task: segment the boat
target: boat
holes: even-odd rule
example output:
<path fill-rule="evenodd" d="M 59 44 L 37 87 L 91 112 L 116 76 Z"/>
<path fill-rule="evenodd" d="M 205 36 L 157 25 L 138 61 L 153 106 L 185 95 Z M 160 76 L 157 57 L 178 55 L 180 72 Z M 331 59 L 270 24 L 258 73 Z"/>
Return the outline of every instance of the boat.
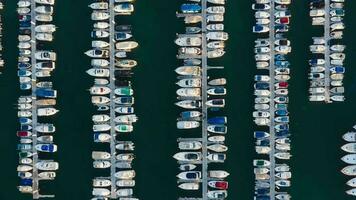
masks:
<path fill-rule="evenodd" d="M 345 97 L 342 95 L 334 95 L 329 98 L 333 101 L 341 102 L 345 100 Z"/>
<path fill-rule="evenodd" d="M 92 49 L 87 51 L 86 50 L 85 54 L 90 57 L 93 58 L 108 58 L 109 55 L 109 51 L 108 50 Z"/>
<path fill-rule="evenodd" d="M 225 42 L 223 41 L 211 41 L 213 42 L 209 42 L 207 45 L 208 48 L 211 49 L 223 49 L 225 46 Z"/>
<path fill-rule="evenodd" d="M 342 161 L 348 164 L 356 164 L 356 154 L 348 154 L 344 156 L 341 158 Z"/>
<path fill-rule="evenodd" d="M 132 107 L 120 106 L 116 108 L 115 107 L 115 112 L 122 114 L 133 114 L 134 112 L 134 108 Z"/>
<path fill-rule="evenodd" d="M 220 23 L 216 23 L 218 24 L 209 24 L 206 26 L 207 30 L 212 31 L 224 31 L 224 24 Z"/>
<path fill-rule="evenodd" d="M 134 170 L 123 170 L 115 173 L 115 177 L 119 179 L 125 180 L 134 178 L 136 174 Z"/>
<path fill-rule="evenodd" d="M 225 106 L 225 100 L 223 99 L 211 99 L 213 100 L 208 100 L 206 103 L 206 104 L 208 107 L 217 108 L 221 108 Z"/>
<path fill-rule="evenodd" d="M 33 193 L 33 189 L 32 186 L 19 186 L 17 187 L 20 192 L 23 193 L 31 193 L 32 194 Z"/>
<path fill-rule="evenodd" d="M 182 75 L 194 75 L 196 76 L 201 74 L 201 68 L 197 66 L 183 66 L 176 68 L 175 71 L 177 74 Z"/>
<path fill-rule="evenodd" d="M 122 124 L 120 125 L 116 125 L 115 127 L 115 131 L 122 133 L 132 132 L 133 130 L 133 126 L 131 125 L 126 125 Z"/>
<path fill-rule="evenodd" d="M 344 167 L 341 171 L 342 173 L 348 176 L 355 176 L 356 174 L 356 165 L 351 165 Z"/>
<path fill-rule="evenodd" d="M 110 34 L 109 32 L 102 30 L 96 30 L 91 32 L 91 37 L 95 39 L 100 38 L 108 38 Z"/>
<path fill-rule="evenodd" d="M 87 73 L 91 76 L 98 77 L 109 77 L 110 73 L 111 72 L 107 69 L 93 68 L 88 70 L 87 69 Z"/>
<path fill-rule="evenodd" d="M 50 33 L 52 33 L 56 31 L 56 29 L 55 25 L 51 24 L 45 24 L 41 25 L 37 25 L 35 28 L 35 32 Z"/>
<path fill-rule="evenodd" d="M 178 187 L 184 190 L 199 190 L 199 183 L 182 183 L 178 185 Z"/>
<path fill-rule="evenodd" d="M 180 107 L 188 109 L 192 109 L 199 108 L 201 107 L 201 103 L 200 101 L 190 100 L 182 100 L 184 101 L 180 101 L 176 103 L 175 104 Z"/>
<path fill-rule="evenodd" d="M 268 26 L 262 25 L 257 25 L 253 26 L 253 30 L 252 28 L 253 33 L 265 33 L 270 31 L 268 30 L 270 30 Z"/>
<path fill-rule="evenodd" d="M 56 129 L 54 125 L 52 124 L 38 124 L 35 129 L 37 129 L 35 130 L 41 133 L 51 133 L 55 132 Z"/>
<path fill-rule="evenodd" d="M 111 158 L 111 154 L 107 152 L 101 151 L 93 151 L 92 154 L 92 159 L 97 160 L 107 160 Z"/>
<path fill-rule="evenodd" d="M 221 136 L 217 135 L 219 136 L 212 136 L 208 137 L 208 141 L 211 142 L 224 142 L 225 140 L 225 136 Z"/>
<path fill-rule="evenodd" d="M 226 95 L 226 89 L 222 87 L 218 87 L 214 88 L 211 88 L 207 90 L 207 93 L 210 95 Z"/>
<path fill-rule="evenodd" d="M 106 169 L 110 167 L 111 167 L 111 165 L 110 161 L 96 160 L 94 161 L 93 162 L 93 168 L 100 169 Z"/>
<path fill-rule="evenodd" d="M 209 181 L 208 183 L 208 187 L 209 185 L 210 187 L 215 189 L 224 190 L 228 189 L 228 182 L 226 181 Z"/>
<path fill-rule="evenodd" d="M 180 37 L 175 40 L 175 43 L 180 46 L 201 46 L 202 42 L 202 41 L 201 37 L 195 37 L 192 36 L 188 37 Z"/>
<path fill-rule="evenodd" d="M 92 121 L 96 123 L 100 123 L 109 121 L 110 120 L 110 116 L 109 115 L 101 114 L 99 115 L 93 115 L 92 117 Z"/>
<path fill-rule="evenodd" d="M 113 11 L 114 9 L 114 12 L 120 15 L 130 15 L 133 11 L 134 13 L 134 8 L 133 4 L 125 2 L 126 3 L 119 4 L 114 6 Z"/>
<path fill-rule="evenodd" d="M 115 46 L 117 50 L 121 50 L 125 51 L 133 49 L 137 47 L 138 47 L 138 43 L 134 41 L 126 41 L 122 42 L 117 42 L 115 45 Z"/>
<path fill-rule="evenodd" d="M 117 123 L 128 123 L 128 124 L 136 122 L 138 119 L 138 117 L 134 114 L 130 114 L 128 115 L 122 115 L 118 116 L 113 120 Z"/>
<path fill-rule="evenodd" d="M 92 193 L 93 196 L 105 197 L 110 195 L 110 193 L 111 193 L 109 189 L 103 188 L 93 188 Z"/>
<path fill-rule="evenodd" d="M 94 141 L 97 142 L 102 142 L 100 143 L 106 142 L 110 142 L 111 136 L 111 135 L 104 133 L 94 133 Z"/>
<path fill-rule="evenodd" d="M 356 187 L 356 178 L 354 178 L 350 179 L 350 180 L 346 182 L 347 185 L 352 187 Z"/>
<path fill-rule="evenodd" d="M 116 60 L 115 65 L 118 67 L 127 68 L 131 68 L 136 66 L 137 65 L 137 61 L 128 59 L 121 59 L 117 61 Z"/>
<path fill-rule="evenodd" d="M 253 165 L 256 167 L 269 167 L 271 163 L 267 160 L 253 160 Z"/>
<path fill-rule="evenodd" d="M 117 186 L 120 187 L 134 187 L 135 185 L 135 180 L 118 180 L 116 183 Z"/>
<path fill-rule="evenodd" d="M 356 143 L 348 143 L 344 145 L 340 148 L 344 151 L 350 153 L 356 153 Z"/>
<path fill-rule="evenodd" d="M 290 172 L 279 172 L 275 174 L 276 177 L 280 179 L 285 179 L 283 180 L 290 179 L 292 177 L 292 173 Z"/>
<path fill-rule="evenodd" d="M 55 52 L 45 51 L 37 51 L 35 54 L 35 58 L 38 60 L 45 60 L 52 61 L 56 61 L 56 54 Z"/>
<path fill-rule="evenodd" d="M 181 87 L 188 88 L 197 87 L 201 87 L 201 79 L 199 78 L 185 78 L 187 79 L 182 79 L 177 82 L 176 84 Z"/>
<path fill-rule="evenodd" d="M 173 156 L 176 160 L 181 161 L 189 162 L 200 161 L 202 158 L 202 156 L 200 152 L 181 152 L 177 153 Z"/>
<path fill-rule="evenodd" d="M 202 146 L 201 142 L 195 141 L 183 141 L 178 143 L 178 148 L 181 150 L 198 150 L 202 148 Z"/>
<path fill-rule="evenodd" d="M 352 188 L 354 189 L 347 190 L 346 193 L 347 194 L 352 196 L 356 196 L 356 188 Z"/>
<path fill-rule="evenodd" d="M 38 177 L 43 180 L 53 180 L 56 176 L 56 172 L 40 172 L 39 174 L 38 172 Z"/>
<path fill-rule="evenodd" d="M 208 154 L 207 158 L 209 161 L 216 162 L 224 162 L 226 158 L 226 154 L 220 153 L 211 153 L 209 154 Z"/>
<path fill-rule="evenodd" d="M 116 146 L 116 149 L 124 151 L 133 151 L 135 147 L 133 142 L 129 141 L 120 141 L 116 144 L 115 148 Z"/>
<path fill-rule="evenodd" d="M 326 97 L 323 95 L 313 95 L 309 96 L 309 101 L 325 101 Z"/>
<path fill-rule="evenodd" d="M 270 108 L 269 104 L 255 104 L 254 106 L 255 110 L 259 111 L 262 110 L 268 110 Z"/>
<path fill-rule="evenodd" d="M 208 191 L 207 196 L 210 199 L 225 199 L 227 196 L 227 191 L 225 190 L 215 190 L 211 191 Z"/>
<path fill-rule="evenodd" d="M 220 134 L 226 134 L 227 132 L 227 126 L 223 125 L 208 125 L 207 128 L 208 131 L 213 133 Z"/>
<path fill-rule="evenodd" d="M 35 8 L 35 12 L 38 14 L 45 14 L 52 15 L 54 11 L 54 10 L 53 6 L 48 5 L 44 5 L 42 6 L 38 6 Z"/>
<path fill-rule="evenodd" d="M 182 180 L 188 180 L 190 181 L 195 180 L 199 180 L 201 177 L 201 172 L 199 171 L 188 171 L 186 172 L 182 172 L 177 175 L 177 179 L 178 178 Z"/>
<path fill-rule="evenodd" d="M 187 15 L 189 16 L 185 16 L 184 21 L 186 24 L 194 24 L 202 21 L 202 16 L 198 15 Z"/>
<path fill-rule="evenodd" d="M 97 10 L 107 10 L 109 8 L 109 4 L 106 2 L 95 2 L 93 3 L 92 3 L 88 6 L 91 8 Z"/>
<path fill-rule="evenodd" d="M 222 152 L 226 152 L 228 149 L 228 147 L 224 145 L 220 144 L 215 144 L 207 146 L 207 149 L 212 151 L 220 153 Z"/>
<path fill-rule="evenodd" d="M 34 168 L 32 166 L 28 165 L 18 165 L 17 167 L 17 171 L 20 172 L 27 172 L 32 170 Z"/>
<path fill-rule="evenodd" d="M 42 161 L 37 162 L 35 165 L 36 168 L 40 170 L 47 171 L 49 171 L 58 170 L 59 166 L 59 164 L 57 162 L 49 161 L 42 160 Z"/>
<path fill-rule="evenodd" d="M 282 187 L 290 187 L 291 186 L 291 182 L 288 180 L 278 180 L 275 182 L 277 186 Z"/>
<path fill-rule="evenodd" d="M 54 108 L 49 107 L 47 108 L 38 108 L 37 111 L 37 115 L 40 116 L 51 116 L 57 113 L 58 112 L 60 111 Z"/>
<path fill-rule="evenodd" d="M 214 79 L 209 81 L 208 84 L 212 86 L 218 86 L 225 85 L 227 81 L 226 80 L 225 78 L 217 78 L 219 79 Z"/>
<path fill-rule="evenodd" d="M 53 144 L 37 144 L 35 147 L 38 151 L 43 152 L 47 152 L 52 153 L 57 151 L 57 145 Z"/>
<path fill-rule="evenodd" d="M 111 181 L 107 179 L 101 178 L 97 178 L 93 179 L 93 184 L 92 182 L 93 187 L 107 187 L 111 186 Z"/>
<path fill-rule="evenodd" d="M 200 97 L 201 95 L 201 89 L 199 88 L 181 88 L 176 91 L 176 93 L 177 95 L 183 97 Z"/>
<path fill-rule="evenodd" d="M 230 174 L 228 172 L 221 170 L 210 170 L 209 172 L 208 170 L 208 175 L 210 178 L 214 178 L 223 179 L 229 176 Z"/>
<path fill-rule="evenodd" d="M 130 189 L 125 188 L 127 189 L 118 189 L 116 192 L 116 193 L 119 198 L 131 196 L 133 193 L 133 189 L 129 188 Z"/>
<path fill-rule="evenodd" d="M 178 121 L 177 124 L 177 128 L 180 129 L 191 129 L 196 128 L 200 126 L 200 123 L 196 121 Z"/>
<path fill-rule="evenodd" d="M 279 159 L 285 160 L 289 160 L 290 159 L 292 155 L 288 152 L 278 152 L 277 154 L 276 152 L 274 156 Z"/>
<path fill-rule="evenodd" d="M 228 33 L 224 32 L 218 32 L 213 31 L 209 32 L 206 34 L 207 40 L 219 40 L 224 41 L 228 40 Z"/>
<path fill-rule="evenodd" d="M 187 171 L 194 170 L 197 166 L 193 164 L 183 164 L 179 166 L 179 169 L 182 171 Z"/>
<path fill-rule="evenodd" d="M 45 143 L 52 143 L 53 141 L 53 136 L 49 135 L 42 135 L 44 136 L 40 136 L 37 138 L 38 142 Z"/>
<path fill-rule="evenodd" d="M 267 138 L 271 135 L 269 133 L 262 131 L 255 131 L 254 133 L 254 137 L 257 139 L 262 139 Z"/>

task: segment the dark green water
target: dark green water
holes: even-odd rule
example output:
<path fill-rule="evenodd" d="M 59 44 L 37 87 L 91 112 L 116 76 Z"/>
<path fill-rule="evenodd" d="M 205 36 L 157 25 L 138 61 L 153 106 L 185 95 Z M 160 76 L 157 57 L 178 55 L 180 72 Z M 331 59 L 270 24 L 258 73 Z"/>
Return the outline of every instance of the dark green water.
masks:
<path fill-rule="evenodd" d="M 175 74 L 173 70 L 179 64 L 175 58 L 177 48 L 173 42 L 176 32 L 183 32 L 183 22 L 175 18 L 175 12 L 182 1 L 153 0 L 149 1 L 137 0 L 135 15 L 131 17 L 135 39 L 141 43 L 135 55 L 140 63 L 135 72 L 134 82 L 136 102 L 135 107 L 140 119 L 135 125 L 135 131 L 132 136 L 136 143 L 135 169 L 137 173 L 135 193 L 139 198 L 147 200 L 174 200 L 179 194 L 176 183 L 177 164 L 171 157 L 176 151 L 176 138 L 183 135 L 175 129 L 175 120 L 179 111 L 173 104 L 175 100 Z M 355 42 L 356 29 L 352 27 L 355 16 L 356 2 L 347 1 L 346 28 L 344 41 L 347 46 L 346 102 L 342 104 L 312 104 L 307 101 L 307 92 L 308 86 L 307 73 L 308 46 L 311 42 L 311 37 L 316 35 L 319 31 L 311 26 L 308 14 L 307 1 L 295 1 L 291 7 L 293 15 L 292 26 L 289 34 L 293 44 L 293 52 L 290 56 L 292 67 L 292 75 L 290 93 L 291 130 L 293 134 L 293 158 L 291 162 L 293 173 L 293 185 L 290 190 L 295 200 L 346 200 L 351 199 L 344 194 L 346 178 L 338 171 L 344 166 L 339 159 L 343 154 L 338 148 L 343 144 L 340 136 L 354 125 L 356 108 L 356 70 L 352 64 L 356 49 Z M 42 186 L 43 193 L 52 192 L 56 194 L 56 200 L 85 200 L 91 197 L 91 180 L 94 175 L 90 156 L 94 147 L 91 130 L 91 116 L 93 109 L 87 89 L 91 86 L 93 80 L 85 72 L 89 67 L 89 59 L 82 53 L 91 47 L 89 35 L 91 28 L 90 11 L 87 7 L 91 0 L 57 0 L 55 22 L 58 27 L 53 45 L 58 54 L 58 66 L 54 74 L 55 87 L 59 90 L 58 107 L 61 111 L 53 120 L 57 127 L 55 139 L 60 148 L 55 158 L 60 162 L 60 169 L 56 180 Z M 254 21 L 250 5 L 251 1 L 243 0 L 230 0 L 227 4 L 227 13 L 225 17 L 226 30 L 230 35 L 226 55 L 218 62 L 225 64 L 225 70 L 221 73 L 228 78 L 228 91 L 226 111 L 229 118 L 229 131 L 227 142 L 229 148 L 228 159 L 224 166 L 231 174 L 229 178 L 230 186 L 229 199 L 252 200 L 254 180 L 252 162 L 255 157 L 254 149 L 252 113 L 253 109 L 253 76 L 256 72 L 253 56 L 253 40 L 257 37 L 250 32 Z M 18 140 L 14 133 L 18 127 L 15 104 L 17 98 L 20 94 L 16 75 L 17 35 L 16 4 L 15 0 L 6 0 L 3 19 L 6 68 L 0 78 L 1 104 L 1 134 L 0 149 L 2 161 L 1 168 L 0 199 L 20 200 L 32 198 L 18 193 L 16 187 L 18 180 L 16 175 L 17 155 L 15 148 Z"/>

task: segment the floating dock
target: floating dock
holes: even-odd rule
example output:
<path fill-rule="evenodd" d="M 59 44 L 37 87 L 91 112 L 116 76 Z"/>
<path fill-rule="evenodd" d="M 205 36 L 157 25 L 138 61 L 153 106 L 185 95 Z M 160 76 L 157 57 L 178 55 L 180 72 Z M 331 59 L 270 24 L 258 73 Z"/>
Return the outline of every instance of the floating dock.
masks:
<path fill-rule="evenodd" d="M 331 66 L 330 61 L 330 43 L 329 43 L 331 38 L 330 37 L 330 0 L 324 0 L 325 4 L 325 18 L 324 29 L 325 49 L 324 55 L 325 63 L 325 79 L 324 77 L 325 85 L 324 84 L 325 91 L 325 95 L 324 93 L 326 103 L 332 103 L 331 99 L 330 98 L 330 70 Z"/>

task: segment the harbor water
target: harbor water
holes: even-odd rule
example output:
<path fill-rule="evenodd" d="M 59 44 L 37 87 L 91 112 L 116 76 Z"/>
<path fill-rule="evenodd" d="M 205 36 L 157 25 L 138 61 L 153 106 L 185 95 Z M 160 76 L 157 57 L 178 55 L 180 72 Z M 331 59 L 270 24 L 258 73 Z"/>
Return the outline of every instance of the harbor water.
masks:
<path fill-rule="evenodd" d="M 289 34 L 293 49 L 288 58 L 292 65 L 289 92 L 292 141 L 292 186 L 289 192 L 295 200 L 352 200 L 345 194 L 347 177 L 338 172 L 345 166 L 340 159 L 343 154 L 339 148 L 343 143 L 341 136 L 356 123 L 356 69 L 353 62 L 356 55 L 356 27 L 352 27 L 355 17 L 356 1 L 346 1 L 345 34 L 343 44 L 347 45 L 346 53 L 345 102 L 329 104 L 309 103 L 308 98 L 309 83 L 307 78 L 308 68 L 307 61 L 310 57 L 309 48 L 313 36 L 320 35 L 320 30 L 310 25 L 308 2 L 295 0 L 291 6 L 292 18 Z M 136 147 L 134 168 L 137 172 L 135 192 L 138 198 L 146 200 L 172 200 L 178 198 L 178 190 L 175 176 L 178 172 L 176 161 L 171 156 L 177 152 L 176 138 L 182 135 L 176 128 L 176 119 L 179 109 L 173 104 L 176 100 L 176 75 L 174 70 L 179 64 L 176 58 L 177 48 L 173 41 L 176 33 L 184 31 L 182 22 L 176 18 L 175 13 L 183 1 L 145 0 L 138 0 L 135 4 L 135 14 L 130 18 L 133 22 L 135 39 L 140 45 L 134 56 L 139 61 L 133 81 L 135 92 L 135 109 L 139 118 L 132 136 Z M 57 68 L 53 75 L 54 88 L 58 90 L 58 107 L 60 111 L 53 119 L 57 129 L 55 139 L 59 149 L 54 159 L 60 163 L 56 180 L 48 184 L 41 184 L 41 193 L 56 194 L 55 200 L 86 200 L 91 198 L 92 178 L 96 175 L 92 166 L 91 153 L 94 148 L 91 117 L 94 109 L 91 103 L 88 89 L 93 84 L 92 79 L 84 72 L 89 68 L 90 60 L 84 53 L 91 45 L 90 33 L 92 24 L 90 17 L 89 0 L 56 0 L 54 23 L 58 26 L 54 41 L 51 45 L 58 55 Z M 228 179 L 230 188 L 228 199 L 252 200 L 254 193 L 254 178 L 252 161 L 255 157 L 253 133 L 255 129 L 252 116 L 254 98 L 253 93 L 253 77 L 257 71 L 255 65 L 253 50 L 255 36 L 251 32 L 254 22 L 251 1 L 237 0 L 229 0 L 226 6 L 225 25 L 230 37 L 227 43 L 226 54 L 217 62 L 226 66 L 219 75 L 228 79 L 227 89 L 229 92 L 226 98 L 227 104 L 225 110 L 228 116 L 228 126 L 227 145 L 229 149 L 224 167 L 231 174 Z M 16 104 L 20 91 L 16 74 L 17 40 L 16 0 L 6 0 L 3 15 L 3 55 L 6 65 L 0 78 L 1 108 L 0 122 L 1 130 L 0 151 L 2 161 L 1 168 L 0 199 L 23 200 L 32 198 L 18 192 L 16 188 L 18 181 L 16 170 L 18 159 L 16 148 L 18 140 L 15 133 L 18 128 Z"/>

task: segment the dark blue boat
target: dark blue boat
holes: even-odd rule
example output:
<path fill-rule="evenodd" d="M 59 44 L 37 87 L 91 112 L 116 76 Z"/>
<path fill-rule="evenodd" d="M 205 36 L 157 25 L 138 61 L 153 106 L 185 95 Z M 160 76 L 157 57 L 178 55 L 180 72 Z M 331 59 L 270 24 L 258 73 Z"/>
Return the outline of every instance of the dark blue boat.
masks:
<path fill-rule="evenodd" d="M 20 128 L 21 130 L 22 131 L 28 131 L 32 130 L 32 126 L 24 124 L 23 125 L 22 124 Z"/>
<path fill-rule="evenodd" d="M 345 73 L 345 68 L 341 66 L 336 66 L 331 68 L 330 67 L 330 71 L 334 73 Z"/>
<path fill-rule="evenodd" d="M 275 133 L 277 137 L 288 137 L 290 135 L 288 130 L 281 130 L 283 131 L 278 131 Z"/>
<path fill-rule="evenodd" d="M 283 116 L 284 116 L 288 115 L 288 111 L 284 109 L 279 109 L 275 111 L 276 115 Z"/>
<path fill-rule="evenodd" d="M 49 89 L 45 89 L 41 88 L 36 90 L 36 95 L 39 97 L 54 98 L 56 98 L 57 94 L 57 91 L 55 90 Z"/>
<path fill-rule="evenodd" d="M 214 118 L 209 118 L 208 120 L 208 124 L 219 125 L 226 124 L 227 122 L 227 117 L 212 117 Z"/>
<path fill-rule="evenodd" d="M 22 124 L 27 124 L 31 123 L 31 119 L 30 118 L 20 117 L 19 119 L 19 123 Z"/>
<path fill-rule="evenodd" d="M 285 68 L 289 66 L 290 66 L 290 62 L 289 61 L 285 61 L 277 60 L 275 63 L 276 66 L 281 68 Z"/>
<path fill-rule="evenodd" d="M 31 89 L 32 86 L 31 83 L 20 83 L 20 90 L 27 90 Z"/>
<path fill-rule="evenodd" d="M 25 186 L 32 186 L 32 179 L 21 179 L 20 181 L 20 185 Z"/>
<path fill-rule="evenodd" d="M 269 136 L 270 135 L 266 132 L 262 131 L 255 131 L 254 133 L 254 137 L 257 139 L 265 138 Z"/>
<path fill-rule="evenodd" d="M 29 63 L 24 63 L 20 62 L 22 63 L 18 63 L 18 68 L 20 69 L 24 69 L 22 70 L 27 69 L 31 67 L 31 64 Z"/>
<path fill-rule="evenodd" d="M 182 4 L 181 7 L 181 11 L 184 13 L 195 13 L 200 12 L 201 8 L 201 6 L 197 4 Z"/>
<path fill-rule="evenodd" d="M 254 88 L 257 89 L 263 89 L 261 90 L 265 89 L 269 89 L 270 86 L 268 82 L 257 82 L 256 84 L 255 82 Z"/>

